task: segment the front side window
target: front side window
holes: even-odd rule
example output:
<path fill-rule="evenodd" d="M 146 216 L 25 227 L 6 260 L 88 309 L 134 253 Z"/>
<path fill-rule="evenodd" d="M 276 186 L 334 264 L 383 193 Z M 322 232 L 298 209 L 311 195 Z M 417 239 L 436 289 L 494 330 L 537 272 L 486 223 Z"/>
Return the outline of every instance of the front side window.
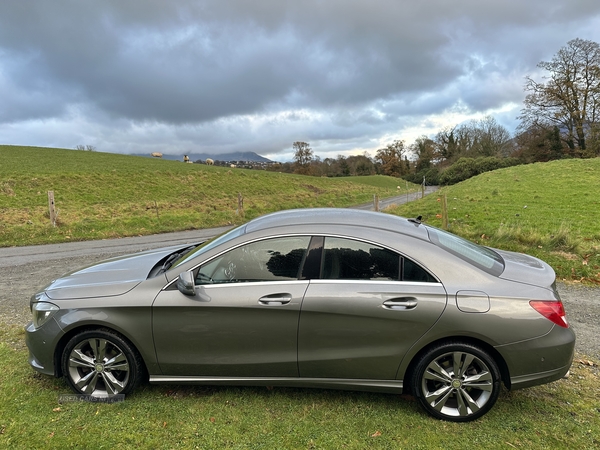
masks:
<path fill-rule="evenodd" d="M 415 262 L 388 249 L 372 244 L 351 239 L 326 237 L 324 247 L 321 279 L 371 280 L 427 282 L 436 282 L 435 278 Z"/>
<path fill-rule="evenodd" d="M 176 267 L 185 263 L 193 259 L 218 246 L 244 234 L 246 225 L 245 224 L 228 231 L 212 239 L 202 243 L 194 250 L 184 255 L 179 260 L 175 261 L 172 267 Z"/>
<path fill-rule="evenodd" d="M 305 257 L 310 240 L 310 236 L 296 236 L 262 240 L 243 245 L 227 252 L 213 259 L 199 268 L 196 278 L 196 284 L 201 285 L 221 283 L 233 283 L 271 281 L 284 281 L 295 280 L 299 278 L 299 271 Z"/>

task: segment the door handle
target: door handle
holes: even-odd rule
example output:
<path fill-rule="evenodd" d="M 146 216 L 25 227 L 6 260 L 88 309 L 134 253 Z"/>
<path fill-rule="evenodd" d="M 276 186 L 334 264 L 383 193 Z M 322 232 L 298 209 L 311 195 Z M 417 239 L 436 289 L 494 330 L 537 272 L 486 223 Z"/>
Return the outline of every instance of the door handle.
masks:
<path fill-rule="evenodd" d="M 290 303 L 292 299 L 292 294 L 273 294 L 262 297 L 258 300 L 258 303 L 265 306 L 281 306 Z"/>
<path fill-rule="evenodd" d="M 404 298 L 401 298 L 388 300 L 382 303 L 385 309 L 396 310 L 407 310 L 416 308 L 418 303 L 416 298 L 412 297 L 408 297 Z"/>

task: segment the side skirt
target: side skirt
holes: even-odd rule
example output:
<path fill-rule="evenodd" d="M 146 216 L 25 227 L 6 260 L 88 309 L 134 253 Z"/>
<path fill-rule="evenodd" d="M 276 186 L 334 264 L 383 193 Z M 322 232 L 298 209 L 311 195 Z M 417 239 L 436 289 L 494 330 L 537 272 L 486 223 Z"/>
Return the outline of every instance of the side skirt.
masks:
<path fill-rule="evenodd" d="M 247 386 L 282 386 L 289 387 L 310 388 L 331 389 L 378 392 L 401 394 L 403 390 L 403 380 L 397 380 L 347 379 L 331 378 L 292 378 L 268 377 L 262 378 L 254 377 L 250 378 L 236 377 L 203 377 L 181 376 L 171 376 L 151 375 L 149 378 L 150 383 L 157 384 L 181 384 L 204 385 Z"/>

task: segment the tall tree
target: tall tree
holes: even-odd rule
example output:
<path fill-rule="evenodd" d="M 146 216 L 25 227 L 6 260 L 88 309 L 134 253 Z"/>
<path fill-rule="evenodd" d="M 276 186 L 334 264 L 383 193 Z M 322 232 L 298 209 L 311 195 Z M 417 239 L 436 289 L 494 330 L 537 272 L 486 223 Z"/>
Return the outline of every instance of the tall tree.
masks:
<path fill-rule="evenodd" d="M 434 141 L 436 145 L 438 159 L 442 162 L 447 161 L 451 162 L 460 156 L 461 151 L 458 137 L 459 131 L 456 126 L 452 127 L 446 127 L 438 132 Z"/>
<path fill-rule="evenodd" d="M 506 128 L 501 125 L 491 116 L 487 116 L 480 120 L 472 122 L 472 128 L 475 139 L 473 150 L 474 156 L 489 156 L 506 157 L 510 154 L 512 149 L 509 143 L 511 138 L 510 134 Z"/>
<path fill-rule="evenodd" d="M 558 127 L 554 126 L 550 130 L 539 128 L 531 128 L 521 133 L 516 136 L 517 150 L 512 154 L 527 163 L 540 162 L 544 162 L 563 158 L 565 144 L 561 141 L 560 134 Z"/>
<path fill-rule="evenodd" d="M 403 160 L 404 150 L 404 141 L 400 140 L 396 140 L 391 144 L 390 144 L 385 148 L 377 150 L 375 159 L 381 166 L 382 173 L 389 176 L 399 177 L 406 174 L 408 171 Z"/>
<path fill-rule="evenodd" d="M 310 165 L 314 158 L 313 152 L 308 143 L 299 141 L 293 142 L 294 156 L 294 172 L 300 174 L 308 175 L 310 171 Z"/>
<path fill-rule="evenodd" d="M 431 139 L 424 135 L 419 137 L 418 137 L 410 147 L 411 152 L 416 156 L 415 172 L 419 172 L 430 168 L 436 156 L 436 149 L 435 142 Z"/>
<path fill-rule="evenodd" d="M 532 127 L 550 130 L 555 126 L 559 128 L 562 138 L 575 156 L 591 156 L 587 150 L 587 139 L 591 129 L 595 127 L 600 120 L 600 45 L 594 41 L 578 39 L 570 40 L 549 62 L 541 61 L 538 67 L 547 71 L 546 82 L 537 82 L 530 77 L 526 78 L 525 91 L 528 92 L 520 118 L 522 132 Z"/>

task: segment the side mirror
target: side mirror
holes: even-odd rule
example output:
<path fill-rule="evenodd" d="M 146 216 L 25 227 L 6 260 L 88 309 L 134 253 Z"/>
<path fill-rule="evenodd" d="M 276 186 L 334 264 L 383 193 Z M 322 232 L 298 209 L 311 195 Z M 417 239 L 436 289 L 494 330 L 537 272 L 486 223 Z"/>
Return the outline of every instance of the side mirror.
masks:
<path fill-rule="evenodd" d="M 182 272 L 179 276 L 177 283 L 177 287 L 179 291 L 186 295 L 193 296 L 196 294 L 195 289 L 195 282 L 193 274 L 190 270 L 186 272 Z"/>

